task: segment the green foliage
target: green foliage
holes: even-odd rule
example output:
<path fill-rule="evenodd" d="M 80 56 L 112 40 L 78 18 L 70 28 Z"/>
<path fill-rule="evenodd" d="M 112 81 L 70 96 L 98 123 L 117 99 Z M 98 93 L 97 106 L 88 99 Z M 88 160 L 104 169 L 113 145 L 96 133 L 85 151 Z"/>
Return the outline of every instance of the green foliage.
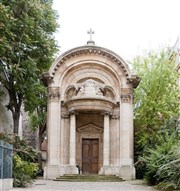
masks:
<path fill-rule="evenodd" d="M 38 169 L 38 168 L 37 164 L 25 161 L 22 160 L 19 156 L 20 155 L 15 154 L 13 158 L 13 186 L 16 187 L 25 187 L 27 184 L 32 183 Z"/>
<path fill-rule="evenodd" d="M 36 150 L 35 150 L 30 146 L 26 143 L 26 141 L 22 139 L 22 140 L 18 137 L 20 136 L 14 135 L 7 135 L 3 133 L 0 133 L 0 139 L 1 139 L 13 145 L 13 150 L 15 154 L 19 155 L 21 159 L 29 162 L 35 162 L 37 159 L 37 154 Z"/>
<path fill-rule="evenodd" d="M 13 1 L 1 0 L 0 5 L 0 62 L 1 60 L 0 69 L 0 74 L 5 72 L 5 76 L 0 77 L 1 82 L 7 90 L 11 99 L 7 105 L 7 109 L 12 111 L 14 123 L 14 132 L 17 133 L 18 129 L 18 125 L 20 110 L 23 101 L 26 111 L 33 111 L 42 103 L 42 95 L 45 91 L 43 85 L 40 80 L 40 77 L 43 72 L 47 70 L 52 62 L 54 54 L 57 52 L 57 45 L 53 35 L 58 26 L 56 21 L 57 17 L 57 13 L 52 8 L 52 0 L 43 1 L 41 0 L 29 0 Z"/>
<path fill-rule="evenodd" d="M 179 175 L 180 169 L 180 149 L 179 151 L 180 145 L 180 137 L 176 131 L 173 131 L 175 132 L 169 134 L 169 133 L 170 132 L 167 131 L 163 132 L 159 132 L 158 134 L 158 138 L 159 136 L 158 142 L 155 142 L 155 145 L 148 149 L 144 151 L 144 155 L 141 159 L 146 165 L 146 169 L 145 178 L 152 184 L 159 184 L 160 186 L 167 187 L 171 186 L 175 189 L 180 189 L 180 173 Z"/>
<path fill-rule="evenodd" d="M 133 67 L 136 74 L 141 77 L 141 81 L 138 87 L 135 91 L 135 126 L 136 142 L 137 150 L 142 151 L 144 147 L 149 145 L 153 138 L 153 133 L 161 127 L 164 126 L 167 121 L 174 117 L 179 116 L 179 97 L 180 92 L 176 82 L 177 82 L 178 74 L 175 68 L 175 61 L 169 61 L 170 54 L 168 50 L 166 51 L 162 51 L 158 53 L 153 52 L 149 53 L 148 57 L 137 57 L 133 62 Z"/>
<path fill-rule="evenodd" d="M 14 135 L 7 135 L 3 133 L 0 133 L 0 139 L 5 141 L 13 145 L 13 153 L 14 151 L 13 160 L 13 182 L 15 187 L 23 187 L 32 182 L 34 179 L 37 173 L 38 167 L 37 163 L 35 163 L 37 160 L 37 153 L 32 147 L 27 144 L 25 140 L 21 140 L 18 136 Z"/>
<path fill-rule="evenodd" d="M 152 184 L 159 184 L 162 188 L 171 187 L 178 190 L 180 181 L 179 175 L 180 157 L 178 153 L 180 136 L 178 134 L 178 118 L 180 113 L 179 106 L 179 94 L 180 96 L 179 88 L 177 84 L 178 74 L 174 60 L 169 61 L 170 55 L 170 50 L 165 51 L 163 50 L 157 53 L 152 52 L 151 51 L 147 57 L 137 57 L 133 62 L 133 67 L 136 74 L 142 78 L 139 86 L 135 91 L 135 158 L 136 162 L 135 165 L 137 172 L 137 178 L 145 178 Z"/>
<path fill-rule="evenodd" d="M 166 163 L 161 166 L 157 171 L 157 176 L 161 178 L 163 180 L 159 185 L 160 187 L 167 188 L 172 187 L 176 190 L 180 190 L 180 142 L 178 143 L 172 147 L 172 148 L 165 157 Z"/>
<path fill-rule="evenodd" d="M 176 82 L 178 74 L 175 69 L 175 63 L 173 62 L 169 63 L 169 52 L 162 52 L 158 54 L 150 53 L 149 58 L 140 58 L 140 57 L 136 59 L 134 65 L 136 73 L 142 78 L 141 82 L 135 92 L 135 101 L 136 103 L 135 108 L 137 125 L 138 124 L 142 125 L 142 121 L 144 123 L 144 127 L 153 127 L 163 123 L 163 122 L 171 117 L 175 114 L 178 114 L 178 105 L 177 101 L 178 91 Z"/>

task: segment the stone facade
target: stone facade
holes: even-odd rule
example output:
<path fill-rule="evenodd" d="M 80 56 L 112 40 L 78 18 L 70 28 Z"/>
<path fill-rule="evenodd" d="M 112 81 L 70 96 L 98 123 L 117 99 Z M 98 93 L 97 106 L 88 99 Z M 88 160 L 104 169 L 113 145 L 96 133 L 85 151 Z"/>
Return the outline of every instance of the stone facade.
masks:
<path fill-rule="evenodd" d="M 48 144 L 47 151 L 47 162 L 44 171 L 44 178 L 50 179 L 67 174 L 75 174 L 79 173 L 78 168 L 82 174 L 111 174 L 119 176 L 125 179 L 135 179 L 135 171 L 133 159 L 133 89 L 138 87 L 139 79 L 136 75 L 132 75 L 125 61 L 119 56 L 110 50 L 90 44 L 85 45 L 87 46 L 78 47 L 70 50 L 61 55 L 52 65 L 48 73 L 43 75 L 48 88 L 48 99 L 47 140 Z"/>

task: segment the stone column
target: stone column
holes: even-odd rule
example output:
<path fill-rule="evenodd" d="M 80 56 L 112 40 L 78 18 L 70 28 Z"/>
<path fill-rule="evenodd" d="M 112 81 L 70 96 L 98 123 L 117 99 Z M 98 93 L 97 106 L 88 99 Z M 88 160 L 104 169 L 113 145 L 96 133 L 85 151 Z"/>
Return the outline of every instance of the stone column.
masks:
<path fill-rule="evenodd" d="M 104 118 L 104 127 L 103 142 L 103 166 L 109 166 L 109 113 L 105 113 Z"/>
<path fill-rule="evenodd" d="M 60 161 L 59 157 L 60 147 L 60 119 L 61 121 L 60 114 L 61 109 L 60 100 L 60 88 L 58 87 L 49 87 L 48 90 L 48 110 L 47 115 L 48 113 L 47 120 L 47 136 L 48 140 L 47 157 L 47 164 L 45 169 L 44 178 L 51 179 L 55 178 L 59 176 L 59 167 Z"/>
<path fill-rule="evenodd" d="M 134 179 L 135 177 L 135 171 L 133 158 L 133 98 L 132 94 L 128 93 L 130 94 L 121 95 L 120 114 L 120 167 L 121 165 L 120 171 L 120 175 L 123 179 L 127 180 Z"/>
<path fill-rule="evenodd" d="M 69 141 L 69 164 L 70 165 L 66 166 L 64 173 L 67 174 L 78 174 L 78 168 L 76 166 L 76 115 L 74 111 L 70 111 L 70 124 Z"/>
<path fill-rule="evenodd" d="M 69 163 L 71 166 L 75 166 L 76 164 L 76 119 L 75 112 L 71 112 L 70 115 L 70 150 L 69 159 Z"/>

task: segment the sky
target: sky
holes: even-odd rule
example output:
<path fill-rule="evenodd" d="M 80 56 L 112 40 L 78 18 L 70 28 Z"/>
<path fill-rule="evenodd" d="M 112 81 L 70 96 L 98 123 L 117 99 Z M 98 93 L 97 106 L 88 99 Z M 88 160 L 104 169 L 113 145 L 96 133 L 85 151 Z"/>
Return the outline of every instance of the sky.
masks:
<path fill-rule="evenodd" d="M 125 60 L 131 60 L 138 55 L 146 55 L 151 50 L 158 50 L 164 47 L 174 45 L 180 35 L 180 0 L 54 0 L 53 8 L 58 11 L 59 17 L 58 22 L 60 26 L 55 36 L 60 48 L 60 54 L 72 48 L 80 46 L 86 45 L 90 37 L 86 32 L 91 28 L 95 33 L 91 36 L 96 45 L 109 49 L 120 55 Z"/>

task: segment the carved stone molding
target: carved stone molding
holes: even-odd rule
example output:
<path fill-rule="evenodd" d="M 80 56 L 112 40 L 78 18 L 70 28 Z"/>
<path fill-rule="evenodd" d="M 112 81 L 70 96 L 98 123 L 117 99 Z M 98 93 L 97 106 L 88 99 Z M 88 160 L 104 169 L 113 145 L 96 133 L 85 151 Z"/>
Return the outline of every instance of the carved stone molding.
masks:
<path fill-rule="evenodd" d="M 78 115 L 78 112 L 74 110 L 69 110 L 69 115 Z"/>
<path fill-rule="evenodd" d="M 65 94 L 65 100 L 70 100 L 80 98 L 87 98 L 87 97 L 91 98 L 106 99 L 112 101 L 114 101 L 116 98 L 115 93 L 112 87 L 108 86 L 93 79 L 89 78 L 84 81 L 83 82 L 74 84 L 67 87 Z"/>
<path fill-rule="evenodd" d="M 120 116 L 118 115 L 111 115 L 111 119 L 114 120 L 119 120 L 120 118 Z"/>
<path fill-rule="evenodd" d="M 61 116 L 61 118 L 66 119 L 70 118 L 69 117 L 69 113 L 62 113 Z"/>
<path fill-rule="evenodd" d="M 133 95 L 131 94 L 123 94 L 125 95 L 121 95 L 121 102 L 124 103 L 132 103 L 133 101 Z"/>
<path fill-rule="evenodd" d="M 132 75 L 130 78 L 127 78 L 127 83 L 129 83 L 133 85 L 133 88 L 136 88 L 139 84 L 141 79 L 139 79 L 141 78 L 136 75 Z"/>
<path fill-rule="evenodd" d="M 126 66 L 122 60 L 118 55 L 111 51 L 107 49 L 101 47 L 93 46 L 84 46 L 82 47 L 75 48 L 69 51 L 65 54 L 63 55 L 59 61 L 55 66 L 53 71 L 52 72 L 52 76 L 54 76 L 59 66 L 65 62 L 67 60 L 77 56 L 87 55 L 90 54 L 99 55 L 106 58 L 111 61 L 116 63 L 121 67 L 122 71 L 127 78 L 129 76 L 127 67 Z"/>
<path fill-rule="evenodd" d="M 112 115 L 112 111 L 104 111 L 100 114 L 106 116 L 111 116 Z"/>
<path fill-rule="evenodd" d="M 51 87 L 49 88 L 48 89 L 48 99 L 50 100 L 54 100 L 55 101 L 60 100 L 60 88 L 58 87 Z"/>

